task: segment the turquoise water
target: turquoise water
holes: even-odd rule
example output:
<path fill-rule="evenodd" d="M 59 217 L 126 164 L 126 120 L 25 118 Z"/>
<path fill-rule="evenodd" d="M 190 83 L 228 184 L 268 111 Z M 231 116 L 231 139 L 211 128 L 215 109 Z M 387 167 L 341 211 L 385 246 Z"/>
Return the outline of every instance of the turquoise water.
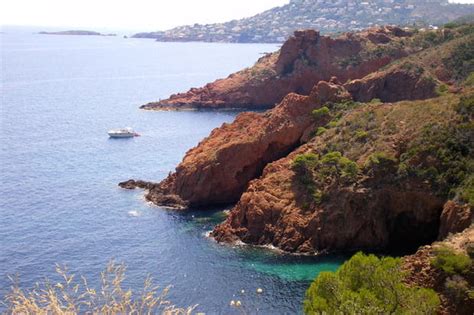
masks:
<path fill-rule="evenodd" d="M 94 280 L 111 258 L 128 265 L 126 285 L 138 289 L 149 272 L 160 285 L 173 285 L 169 297 L 178 306 L 199 304 L 197 310 L 212 314 L 239 313 L 228 305 L 231 299 L 240 299 L 246 312 L 265 314 L 291 314 L 301 312 L 301 301 L 310 280 L 322 270 L 333 270 L 342 262 L 340 257 L 313 258 L 291 256 L 260 248 L 222 246 L 207 238 L 205 234 L 224 218 L 222 210 L 178 213 L 144 203 L 143 192 L 122 190 L 117 187 L 118 182 L 132 178 L 158 181 L 172 171 L 188 149 L 194 146 L 214 128 L 234 119 L 236 112 L 146 112 L 138 109 L 139 105 L 203 84 L 253 64 L 261 53 L 277 50 L 275 45 L 211 44 L 205 43 L 157 43 L 151 40 L 114 37 L 87 37 L 33 35 L 30 30 L 4 29 L 1 38 L 2 65 L 0 154 L 0 295 L 2 299 L 10 283 L 6 275 L 19 274 L 22 286 L 29 287 L 46 276 L 54 279 L 54 263 L 67 264 L 73 272 Z M 131 139 L 110 140 L 106 133 L 107 129 L 132 125 L 143 136 Z M 263 294 L 254 294 L 257 287 L 263 288 Z"/>

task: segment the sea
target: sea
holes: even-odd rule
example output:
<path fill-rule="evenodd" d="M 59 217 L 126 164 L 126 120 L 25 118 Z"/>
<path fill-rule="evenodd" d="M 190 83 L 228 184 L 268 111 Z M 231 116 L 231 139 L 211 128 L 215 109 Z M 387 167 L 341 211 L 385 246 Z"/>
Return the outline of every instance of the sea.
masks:
<path fill-rule="evenodd" d="M 239 112 L 164 112 L 139 110 L 139 106 L 207 83 L 249 66 L 265 53 L 277 50 L 279 46 L 268 44 L 162 43 L 147 39 L 135 39 L 122 37 L 39 35 L 40 28 L 3 27 L 0 36 L 1 63 L 0 162 L 0 299 L 4 300 L 12 284 L 9 277 L 17 277 L 21 287 L 27 289 L 46 279 L 57 281 L 56 264 L 66 266 L 71 274 L 83 276 L 96 285 L 102 271 L 111 260 L 127 266 L 124 287 L 139 293 L 148 274 L 160 288 L 171 286 L 167 298 L 176 306 L 185 307 L 198 304 L 195 312 L 211 314 L 301 314 L 305 290 L 321 271 L 335 271 L 345 258 L 334 256 L 311 257 L 283 254 L 271 248 L 221 245 L 207 237 L 207 233 L 225 218 L 227 208 L 180 212 L 154 206 L 145 201 L 141 190 L 130 191 L 121 189 L 116 184 L 129 178 L 159 181 L 172 172 L 188 150 L 195 146 L 215 128 L 232 121 Z M 132 126 L 142 136 L 128 139 L 109 139 L 107 129 Z M 240 307 L 231 306 L 231 300 L 242 302 Z M 5 311 L 5 305 L 0 304 L 0 312 Z"/>

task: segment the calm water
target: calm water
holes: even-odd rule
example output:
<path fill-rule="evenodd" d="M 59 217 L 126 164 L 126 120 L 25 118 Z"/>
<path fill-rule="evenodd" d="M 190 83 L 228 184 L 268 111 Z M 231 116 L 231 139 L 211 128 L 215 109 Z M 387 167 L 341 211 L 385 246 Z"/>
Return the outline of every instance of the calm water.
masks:
<path fill-rule="evenodd" d="M 45 277 L 54 278 L 54 263 L 67 264 L 73 272 L 94 280 L 110 259 L 114 258 L 128 266 L 126 285 L 138 289 L 149 272 L 160 285 L 173 285 L 169 297 L 178 306 L 200 304 L 197 310 L 212 314 L 236 312 L 228 305 L 231 299 L 240 299 L 248 313 L 273 314 L 291 314 L 301 312 L 301 301 L 310 280 L 321 270 L 334 270 L 340 264 L 340 258 L 314 258 L 283 255 L 267 250 L 248 247 L 236 248 L 219 245 L 205 237 L 205 233 L 224 218 L 222 211 L 213 210 L 182 214 L 152 206 L 144 202 L 142 191 L 126 191 L 118 188 L 116 183 L 131 178 L 159 181 L 172 171 L 188 149 L 195 145 L 214 128 L 232 120 L 237 113 L 193 112 L 146 112 L 138 109 L 139 105 L 210 81 L 252 64 L 262 53 L 278 49 L 273 45 L 204 44 L 157 43 L 150 40 L 115 37 L 83 37 L 36 35 L 4 29 L 1 39 L 2 67 L 0 158 L 0 295 L 2 299 L 9 285 L 7 274 L 19 274 L 23 286 L 28 287 Z M 133 139 L 110 140 L 106 135 L 107 128 L 132 126 L 143 135 Z M 259 296 L 254 291 L 260 286 L 265 292 Z"/>

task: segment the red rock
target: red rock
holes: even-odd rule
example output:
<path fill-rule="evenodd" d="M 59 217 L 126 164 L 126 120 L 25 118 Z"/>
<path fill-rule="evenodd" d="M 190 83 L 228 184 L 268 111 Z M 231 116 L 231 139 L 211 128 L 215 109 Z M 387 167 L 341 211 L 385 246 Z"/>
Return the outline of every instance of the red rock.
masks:
<path fill-rule="evenodd" d="M 263 113 L 248 112 L 238 115 L 234 122 L 222 126 L 213 130 L 209 136 L 200 142 L 198 146 L 188 151 L 174 173 L 162 182 L 158 184 L 140 183 L 140 187 L 148 189 L 147 199 L 159 205 L 171 206 L 174 201 L 176 207 L 201 206 L 236 202 L 248 184 L 250 180 L 260 175 L 265 165 L 286 155 L 299 145 L 303 134 L 312 123 L 311 111 L 328 101 L 333 101 L 350 98 L 349 94 L 340 86 L 325 82 L 320 82 L 312 91 L 310 96 L 303 96 L 295 94 L 288 94 L 280 104 L 270 111 Z M 125 188 L 137 186 L 134 181 L 121 184 Z"/>
<path fill-rule="evenodd" d="M 288 93 L 308 94 L 316 83 L 323 80 L 328 81 L 331 77 L 336 76 L 343 82 L 352 79 L 361 78 L 374 71 L 407 54 L 402 48 L 397 48 L 389 55 L 361 60 L 359 64 L 348 67 L 341 65 L 342 61 L 356 56 L 363 51 L 370 40 L 370 34 L 377 34 L 384 37 L 385 42 L 391 41 L 395 38 L 408 35 L 400 33 L 400 29 L 394 28 L 381 28 L 355 34 L 349 33 L 334 39 L 324 36 L 313 30 L 298 31 L 284 43 L 279 53 L 269 54 L 259 59 L 255 66 L 235 73 L 224 79 L 220 79 L 201 88 L 192 88 L 187 92 L 173 95 L 168 99 L 141 106 L 145 109 L 171 110 L 182 109 L 262 108 L 271 108 L 281 101 Z"/>
<path fill-rule="evenodd" d="M 436 96 L 436 85 L 435 81 L 429 79 L 423 75 L 423 71 L 414 71 L 404 68 L 403 64 L 392 66 L 389 70 L 375 72 L 361 79 L 354 80 L 344 85 L 344 86 L 353 96 L 356 101 L 367 102 L 377 98 L 385 102 L 394 102 L 403 99 L 415 100 L 420 99 L 424 99 Z"/>
<path fill-rule="evenodd" d="M 474 221 L 474 213 L 471 208 L 468 204 L 462 205 L 450 200 L 444 206 L 443 211 L 441 215 L 441 219 L 439 233 L 439 239 L 443 239 L 452 233 L 456 233 L 461 232 L 465 229 L 469 227 Z"/>
<path fill-rule="evenodd" d="M 305 192 L 295 185 L 293 179 L 295 175 L 290 166 L 295 155 L 307 151 L 307 146 L 303 146 L 292 154 L 267 166 L 259 179 L 253 180 L 225 222 L 215 228 L 212 234 L 219 242 L 231 242 L 239 240 L 252 244 L 270 244 L 290 252 L 315 252 L 345 250 L 365 248 L 381 248 L 398 245 L 408 237 L 416 238 L 415 234 L 419 232 L 421 236 L 438 232 L 422 229 L 436 226 L 444 201 L 435 197 L 421 185 L 413 183 L 410 190 L 397 188 L 385 182 L 381 178 L 368 182 L 357 188 L 348 187 L 336 190 L 327 195 L 328 202 L 318 206 L 307 204 Z M 407 225 L 403 226 L 405 220 Z"/>

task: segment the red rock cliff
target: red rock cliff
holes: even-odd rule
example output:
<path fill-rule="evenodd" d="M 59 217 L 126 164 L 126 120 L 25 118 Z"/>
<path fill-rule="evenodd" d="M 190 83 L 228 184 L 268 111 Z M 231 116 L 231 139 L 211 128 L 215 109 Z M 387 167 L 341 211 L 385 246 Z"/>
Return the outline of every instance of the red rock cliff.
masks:
<path fill-rule="evenodd" d="M 349 33 L 335 39 L 320 35 L 315 30 L 298 31 L 286 41 L 279 52 L 262 57 L 253 67 L 233 74 L 227 78 L 218 80 L 201 88 L 192 88 L 188 92 L 173 95 L 168 99 L 142 106 L 145 109 L 169 110 L 184 109 L 263 108 L 271 108 L 281 101 L 288 93 L 294 92 L 300 94 L 307 95 L 315 84 L 323 79 L 327 81 L 333 76 L 338 77 L 341 82 L 351 79 L 361 78 L 396 59 L 406 55 L 405 49 L 397 45 L 390 45 L 402 37 L 410 35 L 397 28 L 386 27 L 353 34 Z M 379 45 L 391 47 L 391 54 L 370 55 L 369 50 L 374 43 L 380 43 L 381 35 L 384 39 L 384 43 Z"/>
<path fill-rule="evenodd" d="M 327 102 L 351 97 L 342 87 L 332 83 L 320 82 L 313 90 L 309 96 L 303 96 L 295 94 L 288 94 L 281 103 L 273 109 L 264 113 L 243 113 L 237 116 L 234 122 L 222 126 L 216 129 L 196 147 L 188 151 L 183 160 L 169 177 L 159 184 L 147 184 L 131 181 L 120 184 L 125 188 L 132 188 L 139 187 L 149 189 L 147 198 L 159 205 L 184 207 L 231 203 L 236 202 L 246 187 L 249 181 L 260 175 L 265 165 L 286 155 L 300 144 L 300 140 L 306 130 L 313 122 L 310 114 L 312 110 Z"/>

